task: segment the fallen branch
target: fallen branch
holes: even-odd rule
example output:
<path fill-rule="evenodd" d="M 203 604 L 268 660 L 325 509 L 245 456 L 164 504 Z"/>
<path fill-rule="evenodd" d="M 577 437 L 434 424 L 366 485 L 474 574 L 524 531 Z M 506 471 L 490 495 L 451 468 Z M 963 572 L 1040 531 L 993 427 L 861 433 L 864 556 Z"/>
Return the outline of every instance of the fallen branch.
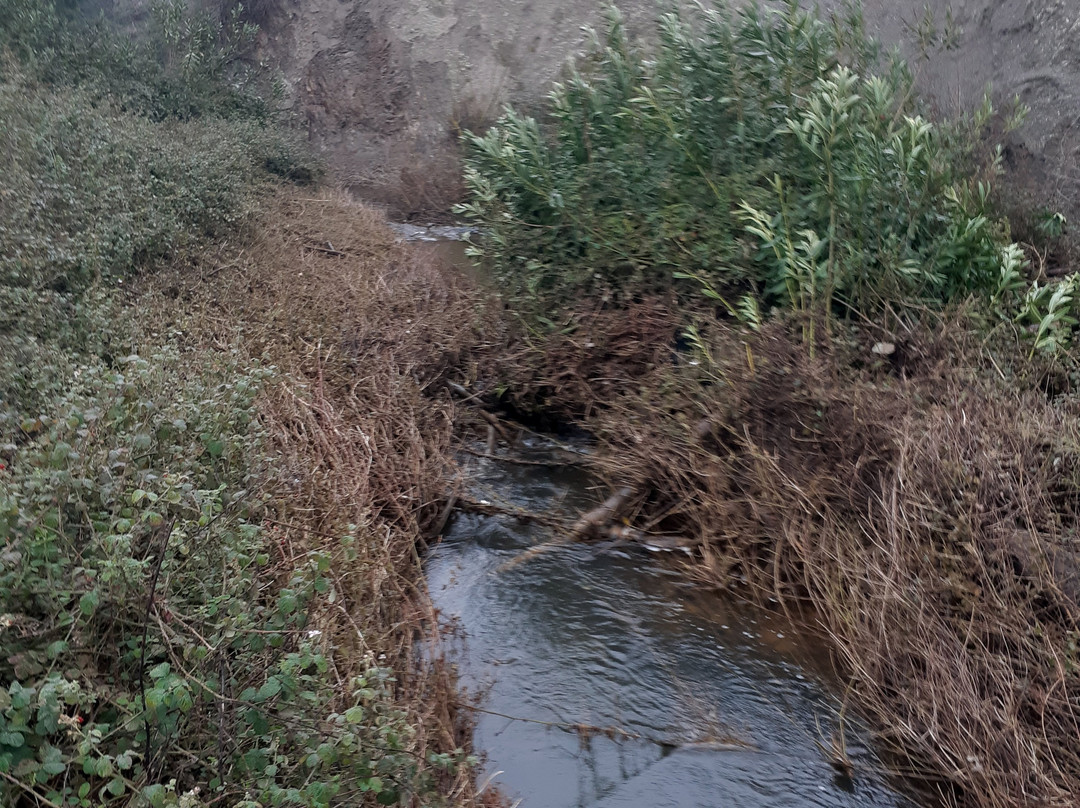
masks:
<path fill-rule="evenodd" d="M 595 533 L 603 526 L 616 519 L 635 492 L 631 487 L 623 487 L 597 507 L 582 515 L 571 529 L 572 538 L 580 539 Z"/>
<path fill-rule="evenodd" d="M 453 702 L 457 708 L 517 722 L 534 724 L 573 733 L 586 740 L 592 737 L 603 736 L 613 740 L 637 740 L 656 745 L 666 750 L 695 749 L 714 751 L 739 751 L 754 750 L 758 748 L 749 742 L 734 737 L 716 738 L 707 737 L 691 741 L 679 741 L 648 736 L 612 725 L 602 726 L 578 723 L 551 721 L 521 717 L 458 702 Z"/>
<path fill-rule="evenodd" d="M 563 456 L 534 460 L 497 455 L 490 452 L 481 452 L 464 446 L 462 451 L 476 457 L 507 463 L 512 465 L 546 467 L 577 466 L 583 465 L 581 460 L 576 457 L 563 457 Z"/>

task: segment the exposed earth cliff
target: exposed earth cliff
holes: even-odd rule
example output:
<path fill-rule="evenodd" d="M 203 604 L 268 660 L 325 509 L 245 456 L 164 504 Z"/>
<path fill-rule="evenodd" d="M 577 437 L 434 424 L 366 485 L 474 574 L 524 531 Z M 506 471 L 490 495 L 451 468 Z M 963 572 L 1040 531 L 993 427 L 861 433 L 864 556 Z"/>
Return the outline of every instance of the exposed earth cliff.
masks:
<path fill-rule="evenodd" d="M 600 24 L 604 4 L 554 0 L 294 0 L 262 11 L 266 51 L 285 71 L 289 100 L 340 183 L 403 214 L 440 209 L 456 191 L 456 130 L 484 123 L 507 102 L 527 105 L 544 95 L 566 61 L 584 46 L 583 26 Z M 1040 201 L 1077 219 L 1080 178 L 1080 4 L 1066 0 L 930 0 L 929 5 L 941 30 L 950 10 L 956 35 L 948 48 L 935 49 L 918 69 L 921 87 L 941 115 L 977 105 L 988 83 L 1000 105 L 1017 96 L 1032 110 L 1024 127 L 1009 143 L 1005 161 L 1020 188 L 1033 192 Z M 925 0 L 865 0 L 868 27 L 886 46 L 901 45 L 910 55 L 916 47 L 914 30 L 924 13 Z M 650 0 L 619 0 L 634 30 L 648 32 L 656 7 Z"/>

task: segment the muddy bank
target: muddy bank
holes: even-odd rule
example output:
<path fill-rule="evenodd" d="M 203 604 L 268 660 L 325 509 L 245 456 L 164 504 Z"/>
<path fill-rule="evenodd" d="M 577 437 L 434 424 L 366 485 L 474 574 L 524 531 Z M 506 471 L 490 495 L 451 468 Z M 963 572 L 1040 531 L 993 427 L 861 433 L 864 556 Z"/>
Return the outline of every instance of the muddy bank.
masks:
<path fill-rule="evenodd" d="M 444 209 L 457 193 L 456 131 L 481 125 L 509 102 L 528 107 L 544 96 L 567 58 L 582 51 L 585 39 L 580 26 L 598 24 L 603 5 L 552 0 L 521 2 L 514 0 L 402 0 L 318 0 L 306 3 L 271 3 L 260 9 L 266 55 L 284 71 L 288 100 L 313 145 L 326 157 L 337 181 L 363 197 L 380 202 L 404 214 Z M 1004 158 L 1013 183 L 1076 220 L 1080 185 L 1077 155 L 1080 148 L 1080 7 L 1069 0 L 963 0 L 951 3 L 941 0 L 866 0 L 867 28 L 888 48 L 899 46 L 910 56 L 918 55 L 916 28 L 928 5 L 943 32 L 949 9 L 953 20 L 948 48 L 935 48 L 918 70 L 920 86 L 941 116 L 977 106 L 988 83 L 1002 106 L 1016 95 L 1032 109 L 1027 125 L 1010 142 Z M 650 31 L 656 8 L 649 0 L 620 0 L 619 4 L 638 33 Z"/>

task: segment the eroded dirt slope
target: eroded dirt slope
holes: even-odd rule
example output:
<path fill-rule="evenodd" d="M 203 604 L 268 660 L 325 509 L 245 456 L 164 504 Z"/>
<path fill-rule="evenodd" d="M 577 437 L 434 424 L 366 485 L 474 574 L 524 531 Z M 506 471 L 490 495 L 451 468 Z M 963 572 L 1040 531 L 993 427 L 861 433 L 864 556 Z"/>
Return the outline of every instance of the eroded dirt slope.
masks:
<path fill-rule="evenodd" d="M 268 10 L 264 23 L 266 53 L 284 68 L 290 100 L 313 142 L 325 153 L 338 181 L 364 196 L 407 213 L 443 207 L 456 189 L 453 155 L 456 127 L 475 125 L 496 113 L 504 102 L 527 104 L 541 98 L 567 59 L 584 47 L 583 26 L 600 23 L 603 4 L 568 0 L 287 0 Z M 920 68 L 920 83 L 941 115 L 976 105 L 989 82 L 1001 103 L 1017 95 L 1033 110 L 1024 129 L 1012 138 L 1005 156 L 1020 185 L 1077 220 L 1080 183 L 1080 4 L 1074 0 L 930 0 L 929 6 L 942 24 L 949 7 L 960 33 L 952 49 L 935 52 Z M 887 45 L 902 45 L 909 54 L 914 50 L 912 29 L 923 12 L 926 0 L 865 0 L 869 29 Z M 657 7 L 649 0 L 619 0 L 635 29 L 646 32 Z"/>

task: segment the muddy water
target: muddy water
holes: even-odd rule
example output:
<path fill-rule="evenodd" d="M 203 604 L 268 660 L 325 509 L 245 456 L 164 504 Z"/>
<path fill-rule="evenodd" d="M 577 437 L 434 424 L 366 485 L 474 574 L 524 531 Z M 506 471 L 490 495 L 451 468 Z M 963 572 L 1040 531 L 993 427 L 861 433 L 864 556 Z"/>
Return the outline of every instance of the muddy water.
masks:
<path fill-rule="evenodd" d="M 685 586 L 673 568 L 635 547 L 562 546 L 520 561 L 520 553 L 552 539 L 549 530 L 509 518 L 459 515 L 429 558 L 427 572 L 431 598 L 461 640 L 456 658 L 464 685 L 481 698 L 474 740 L 501 791 L 525 808 L 703 806 L 790 808 L 911 805 L 888 788 L 863 729 L 845 722 L 846 751 L 854 766 L 853 778 L 836 771 L 823 751 L 839 731 L 837 689 L 821 661 L 819 644 L 793 627 Z M 596 502 L 587 479 L 575 470 L 473 460 L 470 495 L 537 511 L 564 509 L 574 514 Z M 600 735 L 586 739 L 564 725 L 618 726 L 642 738 L 614 740 Z"/>

